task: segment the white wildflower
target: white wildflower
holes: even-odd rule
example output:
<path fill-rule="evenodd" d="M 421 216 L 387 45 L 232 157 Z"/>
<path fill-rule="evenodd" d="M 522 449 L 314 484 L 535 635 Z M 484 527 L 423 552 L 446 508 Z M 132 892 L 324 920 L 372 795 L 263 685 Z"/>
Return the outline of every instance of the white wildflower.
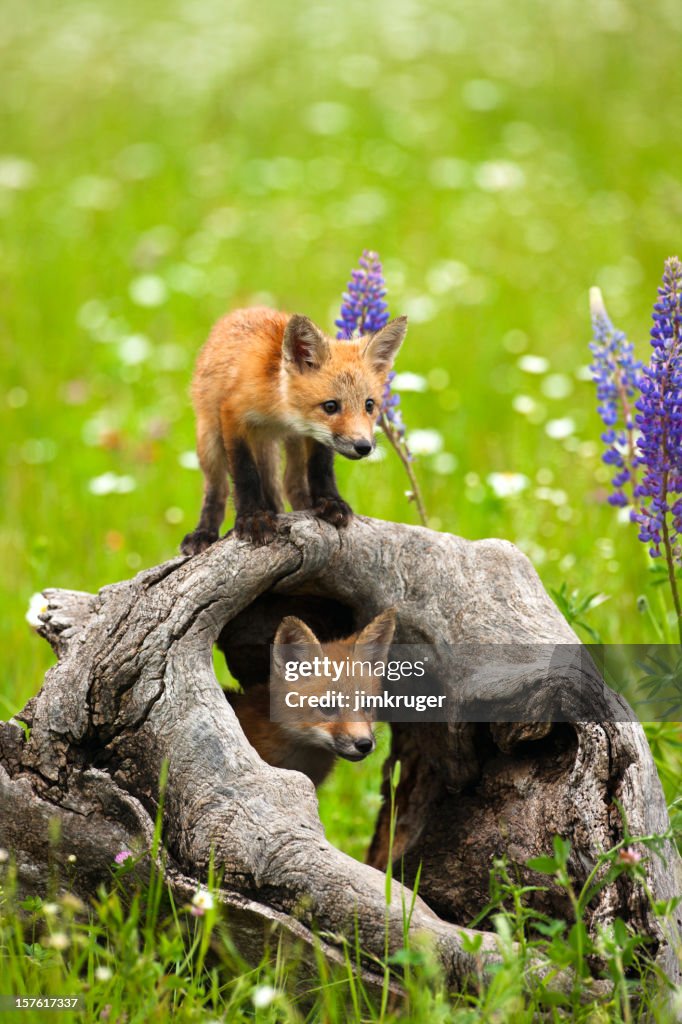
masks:
<path fill-rule="evenodd" d="M 135 304 L 143 307 L 150 308 L 161 306 L 167 300 L 168 290 L 166 284 L 158 275 L 146 274 L 137 277 L 130 283 L 129 290 L 130 297 Z"/>
<path fill-rule="evenodd" d="M 392 390 L 396 392 L 422 392 L 426 391 L 428 386 L 426 378 L 421 375 L 407 371 L 396 374 L 391 383 Z"/>
<path fill-rule="evenodd" d="M 123 494 L 132 492 L 136 487 L 136 483 L 133 477 L 128 475 L 119 475 L 113 472 L 107 472 L 90 480 L 88 484 L 89 491 L 94 495 L 103 496 L 111 494 Z"/>
<path fill-rule="evenodd" d="M 514 397 L 512 401 L 512 408 L 517 412 L 523 415 L 528 415 L 533 413 L 537 408 L 537 403 L 531 396 L 520 394 Z"/>
<path fill-rule="evenodd" d="M 513 497 L 519 494 L 529 486 L 529 479 L 524 474 L 512 472 L 493 472 L 487 476 L 487 483 L 496 496 L 500 498 L 506 498 Z"/>
<path fill-rule="evenodd" d="M 209 891 L 204 889 L 199 889 L 195 894 L 192 900 L 192 912 L 197 916 L 202 916 L 205 912 L 213 909 L 214 905 L 214 901 L 213 897 Z"/>
<path fill-rule="evenodd" d="M 523 371 L 527 373 L 538 375 L 546 373 L 549 368 L 549 362 L 545 357 L 531 354 L 525 354 L 520 357 L 517 363 L 518 367 Z"/>
<path fill-rule="evenodd" d="M 433 429 L 418 429 L 410 432 L 406 439 L 409 450 L 415 455 L 428 455 L 435 454 L 442 450 L 444 442 L 442 434 L 438 431 Z"/>
<path fill-rule="evenodd" d="M 29 605 L 25 616 L 26 620 L 31 627 L 35 629 L 39 628 L 42 623 L 39 616 L 48 612 L 48 605 L 47 600 L 42 593 L 34 593 L 29 600 Z"/>
<path fill-rule="evenodd" d="M 545 427 L 545 431 L 548 437 L 556 440 L 560 440 L 568 438 L 574 434 L 576 427 L 574 420 L 570 417 L 562 418 L 548 421 Z"/>
<path fill-rule="evenodd" d="M 273 1002 L 277 995 L 276 989 L 270 985 L 260 985 L 253 990 L 252 997 L 252 1003 L 256 1009 L 260 1009 L 267 1008 Z"/>
<path fill-rule="evenodd" d="M 143 334 L 133 334 L 125 337 L 118 343 L 118 354 L 121 361 L 127 365 L 137 365 L 143 362 L 150 356 L 152 349 L 149 341 Z"/>

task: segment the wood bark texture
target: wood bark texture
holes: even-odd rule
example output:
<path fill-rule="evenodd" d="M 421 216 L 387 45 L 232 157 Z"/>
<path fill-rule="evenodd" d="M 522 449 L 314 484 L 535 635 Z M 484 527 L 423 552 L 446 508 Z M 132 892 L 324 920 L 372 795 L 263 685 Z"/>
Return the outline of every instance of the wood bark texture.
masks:
<path fill-rule="evenodd" d="M 307 620 L 321 638 L 360 627 L 389 605 L 397 608 L 396 644 L 437 645 L 435 670 L 448 694 L 449 722 L 394 725 L 390 763 L 401 760 L 395 856 L 402 854 L 408 883 L 424 865 L 410 930 L 428 936 L 452 985 L 464 985 L 478 966 L 461 945 L 466 925 L 488 902 L 487 875 L 493 858 L 505 855 L 524 880 L 541 881 L 524 866 L 529 857 L 551 851 L 553 834 L 572 840 L 571 871 L 578 881 L 587 877 L 597 855 L 623 837 L 621 807 L 633 834 L 662 833 L 669 827 L 665 802 L 643 731 L 622 699 L 606 689 L 588 660 L 536 674 L 529 649 L 579 642 L 544 590 L 529 561 L 512 544 L 497 540 L 471 542 L 429 530 L 356 517 L 342 532 L 304 514 L 282 516 L 279 537 L 265 548 L 227 537 L 199 556 L 173 560 L 93 594 L 47 589 L 48 609 L 38 630 L 58 655 L 39 692 L 18 716 L 31 730 L 0 722 L 0 844 L 15 854 L 21 886 L 39 892 L 54 871 L 63 872 L 84 896 L 107 878 L 114 855 L 123 848 L 149 849 L 158 802 L 158 782 L 164 761 L 169 765 L 162 824 L 167 878 L 178 894 L 188 896 L 205 877 L 213 854 L 236 940 L 247 958 L 257 958 L 271 930 L 309 944 L 316 930 L 330 959 L 340 960 L 342 938 L 357 925 L 368 981 L 378 977 L 372 958 L 384 955 L 387 919 L 390 950 L 403 943 L 403 903 L 412 897 L 396 883 L 386 911 L 383 872 L 388 856 L 388 808 L 384 804 L 366 865 L 347 857 L 325 840 L 313 787 L 305 776 L 267 766 L 248 744 L 213 672 L 212 651 L 219 644 L 235 677 L 246 687 L 267 677 L 267 648 L 283 615 L 296 614 Z M 621 917 L 651 937 L 658 961 L 673 979 L 678 969 L 674 949 L 680 933 L 664 933 L 639 885 L 625 876 L 602 892 L 589 908 L 591 926 Z M 671 844 L 647 862 L 648 884 L 657 900 L 679 893 L 679 859 Z M 517 645 L 518 661 L 504 678 L 489 669 L 493 645 Z M 549 913 L 570 914 L 559 892 L 551 889 L 535 901 Z M 502 686 L 509 714 L 495 724 L 489 716 Z M 495 959 L 495 936 L 483 931 L 483 956 Z"/>

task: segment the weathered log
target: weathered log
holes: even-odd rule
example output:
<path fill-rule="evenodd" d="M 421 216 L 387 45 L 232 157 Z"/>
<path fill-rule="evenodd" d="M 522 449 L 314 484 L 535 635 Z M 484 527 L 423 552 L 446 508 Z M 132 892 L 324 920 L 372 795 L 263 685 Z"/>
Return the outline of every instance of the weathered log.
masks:
<path fill-rule="evenodd" d="M 264 922 L 308 943 L 317 929 L 331 958 L 337 957 L 340 938 L 355 921 L 372 979 L 372 958 L 384 954 L 386 915 L 382 869 L 388 856 L 386 806 L 379 817 L 368 866 L 358 863 L 326 842 L 312 785 L 304 776 L 265 765 L 247 742 L 212 670 L 212 650 L 217 641 L 242 685 L 263 681 L 263 652 L 284 614 L 300 614 L 321 636 L 361 626 L 388 605 L 397 607 L 396 644 L 435 644 L 435 669 L 450 701 L 448 723 L 394 724 L 392 758 L 402 762 L 396 853 L 402 853 L 408 878 L 424 863 L 411 929 L 431 936 L 451 984 L 463 984 L 477 966 L 462 948 L 463 926 L 486 904 L 489 860 L 504 853 L 527 878 L 526 858 L 550 850 L 554 833 L 572 839 L 571 867 L 577 879 L 585 878 L 597 855 L 622 837 L 621 807 L 633 833 L 664 833 L 668 824 L 664 799 L 643 731 L 622 699 L 604 687 L 589 660 L 548 666 L 540 676 L 528 651 L 579 642 L 545 592 L 528 560 L 511 544 L 495 540 L 472 542 L 427 530 L 358 518 L 342 533 L 304 514 L 285 516 L 276 542 L 260 549 L 229 537 L 195 558 L 178 558 L 93 594 L 45 590 L 48 607 L 39 630 L 59 656 L 39 693 L 18 717 L 30 727 L 29 736 L 15 723 L 0 724 L 0 844 L 14 851 L 22 884 L 33 891 L 45 884 L 49 873 L 76 852 L 74 884 L 86 894 L 107 876 L 113 855 L 123 847 L 149 847 L 163 763 L 169 764 L 162 826 L 168 876 L 179 892 L 189 892 L 207 873 L 212 855 L 222 878 L 221 897 L 233 908 L 232 923 L 246 956 L 258 956 Z M 652 938 L 658 961 L 672 978 L 678 975 L 674 952 L 639 885 L 625 877 L 603 891 L 590 909 L 591 923 L 622 917 Z M 658 900 L 678 892 L 679 859 L 669 843 L 663 860 L 647 862 L 649 888 Z M 404 892 L 395 884 L 388 914 L 390 949 L 402 945 Z M 505 675 L 487 665 L 489 645 L 514 645 Z M 558 891 L 539 897 L 552 913 L 564 910 Z M 495 956 L 495 936 L 484 932 L 483 955 Z M 61 839 L 50 842 L 49 820 L 59 819 Z"/>

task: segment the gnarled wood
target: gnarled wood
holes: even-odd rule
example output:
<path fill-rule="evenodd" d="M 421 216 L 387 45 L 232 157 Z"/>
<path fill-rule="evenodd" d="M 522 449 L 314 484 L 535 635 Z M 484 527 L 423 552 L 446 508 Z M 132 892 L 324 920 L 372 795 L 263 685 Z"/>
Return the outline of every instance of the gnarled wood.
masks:
<path fill-rule="evenodd" d="M 31 726 L 29 739 L 15 723 L 0 724 L 0 844 L 14 850 L 23 884 L 34 889 L 44 883 L 50 866 L 76 852 L 75 883 L 86 893 L 105 876 L 116 851 L 127 846 L 149 847 L 162 765 L 168 763 L 163 832 L 170 882 L 182 893 L 206 876 L 212 852 L 223 877 L 223 898 L 236 910 L 232 919 L 247 955 L 258 954 L 260 922 L 270 922 L 295 937 L 311 942 L 313 925 L 323 933 L 329 957 L 337 956 L 334 938 L 356 923 L 371 979 L 371 956 L 384 953 L 386 915 L 383 874 L 387 853 L 387 809 L 380 813 L 369 865 L 358 864 L 325 841 L 312 784 L 304 776 L 265 765 L 246 741 L 212 671 L 212 648 L 218 641 L 242 685 L 261 681 L 267 669 L 266 649 L 283 614 L 300 614 L 322 637 L 339 623 L 356 629 L 389 605 L 397 608 L 396 643 L 438 645 L 436 671 L 448 693 L 452 716 L 447 724 L 394 725 L 392 758 L 402 760 L 397 843 L 409 874 L 424 865 L 411 928 L 431 935 L 451 983 L 463 984 L 476 968 L 462 948 L 463 925 L 486 904 L 489 859 L 504 853 L 524 872 L 527 857 L 549 850 L 555 832 L 573 840 L 571 866 L 577 878 L 586 877 L 597 853 L 612 846 L 622 834 L 618 800 L 634 833 L 661 832 L 668 826 L 663 796 L 642 730 L 623 701 L 605 688 L 589 663 L 549 670 L 540 681 L 523 645 L 577 644 L 576 638 L 544 591 L 527 558 L 503 541 L 472 542 L 422 529 L 357 518 L 342 533 L 306 515 L 284 516 L 279 537 L 262 549 L 229 537 L 193 559 L 178 558 L 93 595 L 48 589 L 48 609 L 39 630 L 59 655 L 41 690 L 20 716 Z M 591 911 L 594 922 L 620 915 L 655 939 L 660 965 L 675 977 L 675 957 L 639 886 L 623 879 L 603 892 Z M 658 899 L 673 895 L 677 888 L 678 857 L 669 845 L 666 865 L 653 858 L 648 865 L 649 885 Z M 502 680 L 484 664 L 487 644 L 517 645 L 513 672 Z M 390 948 L 403 944 L 403 894 L 395 884 L 388 915 Z M 510 720 L 481 726 L 470 718 L 494 707 L 503 681 Z M 50 848 L 47 821 L 56 816 L 61 822 L 61 840 Z M 484 932 L 484 955 L 495 957 L 495 937 Z M 557 892 L 542 897 L 553 912 L 563 909 Z M 543 710 L 562 707 L 562 723 L 553 724 Z M 538 721 L 523 723 L 530 706 Z M 516 705 L 526 712 L 515 721 Z"/>

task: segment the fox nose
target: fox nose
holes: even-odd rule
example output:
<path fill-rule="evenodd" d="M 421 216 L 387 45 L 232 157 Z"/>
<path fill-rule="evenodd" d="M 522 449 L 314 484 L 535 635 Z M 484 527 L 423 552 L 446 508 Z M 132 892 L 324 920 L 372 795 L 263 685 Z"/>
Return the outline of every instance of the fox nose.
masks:
<path fill-rule="evenodd" d="M 355 741 L 354 745 L 357 751 L 364 756 L 370 753 L 374 746 L 372 740 L 366 738 L 362 738 Z"/>
<path fill-rule="evenodd" d="M 354 448 L 357 454 L 363 457 L 367 455 L 371 452 L 372 448 L 371 442 L 364 439 L 361 439 L 354 441 Z"/>

